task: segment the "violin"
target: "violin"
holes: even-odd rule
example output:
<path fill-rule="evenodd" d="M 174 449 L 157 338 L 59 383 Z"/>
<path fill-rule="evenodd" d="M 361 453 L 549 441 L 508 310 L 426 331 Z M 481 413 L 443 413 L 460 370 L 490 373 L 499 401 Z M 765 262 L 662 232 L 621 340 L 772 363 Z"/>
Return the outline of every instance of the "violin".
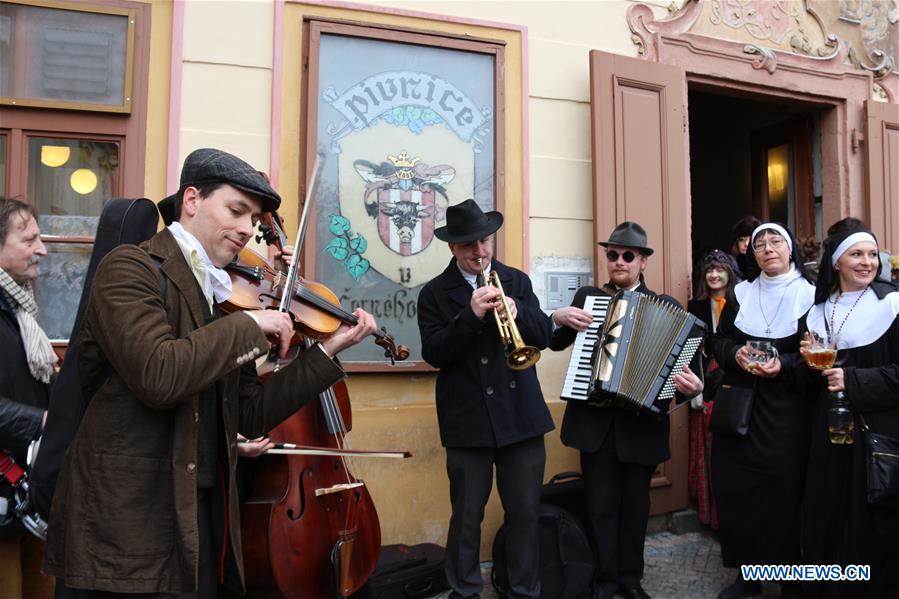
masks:
<path fill-rule="evenodd" d="M 287 274 L 273 267 L 267 260 L 251 249 L 243 248 L 233 262 L 224 267 L 232 279 L 233 293 L 223 307 L 224 311 L 263 309 L 276 309 L 282 300 L 289 282 Z M 342 308 L 336 294 L 323 284 L 297 276 L 290 297 L 298 301 L 290 303 L 289 311 L 297 330 L 307 337 L 321 339 L 335 332 L 343 322 L 353 326 L 358 322 L 358 317 Z M 409 355 L 409 348 L 403 345 L 397 345 L 392 337 L 384 327 L 374 333 L 375 343 L 385 350 L 385 357 L 393 362 L 405 360 Z M 274 235 L 280 239 L 274 231 L 277 225 L 272 214 L 265 214 L 263 223 L 266 242 Z M 274 242 L 278 247 L 283 247 L 282 243 Z"/>

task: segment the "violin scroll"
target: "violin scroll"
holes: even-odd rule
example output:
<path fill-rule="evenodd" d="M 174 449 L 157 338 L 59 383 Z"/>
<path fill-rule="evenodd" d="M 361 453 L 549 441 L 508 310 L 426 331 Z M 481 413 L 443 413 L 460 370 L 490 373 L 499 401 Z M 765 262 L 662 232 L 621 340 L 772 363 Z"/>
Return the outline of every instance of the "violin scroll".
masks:
<path fill-rule="evenodd" d="M 375 344 L 384 348 L 385 352 L 384 356 L 390 360 L 392 365 L 397 361 L 402 361 L 407 359 L 410 354 L 409 347 L 402 345 L 397 345 L 392 335 L 388 333 L 385 327 L 381 327 L 380 331 L 375 333 Z"/>

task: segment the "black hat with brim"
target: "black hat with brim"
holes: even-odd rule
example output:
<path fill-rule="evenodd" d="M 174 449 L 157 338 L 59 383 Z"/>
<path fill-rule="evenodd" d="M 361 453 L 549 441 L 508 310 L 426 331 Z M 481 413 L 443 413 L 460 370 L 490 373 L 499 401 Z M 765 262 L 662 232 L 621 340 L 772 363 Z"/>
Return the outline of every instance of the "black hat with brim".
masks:
<path fill-rule="evenodd" d="M 643 227 L 636 223 L 629 221 L 625 221 L 617 225 L 607 241 L 603 242 L 598 242 L 601 246 L 606 247 L 613 245 L 632 248 L 638 250 L 646 256 L 650 256 L 654 253 L 653 249 L 647 247 L 647 235 Z"/>
<path fill-rule="evenodd" d="M 166 225 L 169 225 L 179 217 L 183 191 L 188 186 L 199 187 L 215 183 L 226 183 L 258 198 L 261 202 L 263 212 L 272 212 L 278 209 L 282 199 L 262 174 L 240 158 L 221 150 L 209 148 L 201 148 L 190 153 L 185 160 L 181 173 L 179 190 L 158 203 L 158 208 Z"/>
<path fill-rule="evenodd" d="M 496 211 L 483 212 L 476 202 L 472 199 L 468 199 L 463 202 L 448 208 L 446 212 L 446 226 L 435 228 L 434 235 L 439 239 L 448 243 L 466 243 L 484 238 L 496 232 L 503 224 L 503 215 Z"/>

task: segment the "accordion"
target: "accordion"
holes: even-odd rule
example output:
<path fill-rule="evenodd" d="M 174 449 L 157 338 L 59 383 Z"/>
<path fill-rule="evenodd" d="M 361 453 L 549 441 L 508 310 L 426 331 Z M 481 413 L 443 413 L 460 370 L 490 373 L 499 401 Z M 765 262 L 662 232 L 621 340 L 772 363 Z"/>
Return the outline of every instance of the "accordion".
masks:
<path fill-rule="evenodd" d="M 660 416 L 667 413 L 669 404 L 675 393 L 674 376 L 692 361 L 701 343 L 705 326 L 699 319 L 680 308 L 661 299 L 633 291 L 622 291 L 615 295 L 609 306 L 593 359 L 592 379 L 587 401 L 599 405 L 612 404 L 638 412 Z M 699 333 L 691 336 L 695 328 Z"/>

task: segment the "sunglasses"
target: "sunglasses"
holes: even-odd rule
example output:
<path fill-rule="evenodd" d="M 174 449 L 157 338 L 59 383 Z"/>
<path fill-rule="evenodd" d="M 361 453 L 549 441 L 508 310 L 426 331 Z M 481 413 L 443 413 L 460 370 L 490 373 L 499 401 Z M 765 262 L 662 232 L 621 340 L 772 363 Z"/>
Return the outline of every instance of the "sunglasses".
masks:
<path fill-rule="evenodd" d="M 636 254 L 629 250 L 620 253 L 615 250 L 610 250 L 605 253 L 608 261 L 612 262 L 616 262 L 620 256 L 623 259 L 625 263 L 630 263 L 636 258 Z"/>

